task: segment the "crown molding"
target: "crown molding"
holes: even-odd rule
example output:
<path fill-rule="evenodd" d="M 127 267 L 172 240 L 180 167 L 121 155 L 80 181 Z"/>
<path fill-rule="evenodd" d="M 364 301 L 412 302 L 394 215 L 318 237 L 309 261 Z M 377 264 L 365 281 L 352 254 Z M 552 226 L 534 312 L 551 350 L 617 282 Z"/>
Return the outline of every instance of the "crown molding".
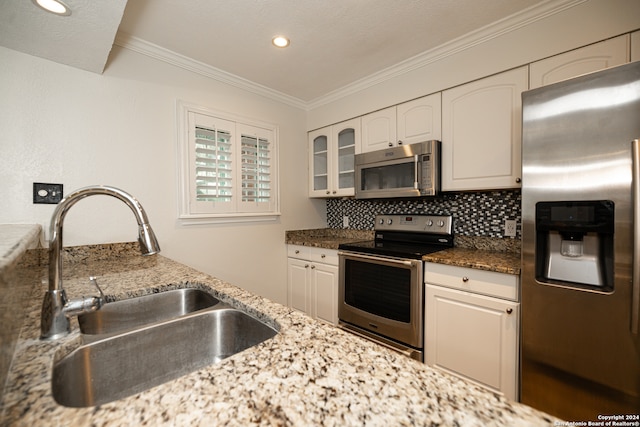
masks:
<path fill-rule="evenodd" d="M 306 111 L 325 105 L 420 68 L 439 61 L 463 51 L 519 29 L 538 21 L 572 8 L 590 0 L 550 0 L 534 6 L 427 51 L 328 93 L 309 102 L 299 99 L 182 55 L 122 32 L 117 33 L 114 44 L 164 62 L 221 82 Z"/>
<path fill-rule="evenodd" d="M 588 1 L 589 0 L 549 0 L 549 1 L 536 5 L 474 31 L 394 65 L 328 93 L 307 103 L 307 111 L 351 95 L 368 88 L 439 61 L 468 49 L 532 24 L 533 23 L 559 13 Z"/>
<path fill-rule="evenodd" d="M 232 86 L 245 90 L 288 105 L 305 110 L 307 109 L 307 103 L 299 98 L 293 97 L 225 71 L 193 59 L 177 53 L 123 32 L 118 32 L 115 39 L 114 44 L 126 49 L 133 51 L 195 73 Z"/>

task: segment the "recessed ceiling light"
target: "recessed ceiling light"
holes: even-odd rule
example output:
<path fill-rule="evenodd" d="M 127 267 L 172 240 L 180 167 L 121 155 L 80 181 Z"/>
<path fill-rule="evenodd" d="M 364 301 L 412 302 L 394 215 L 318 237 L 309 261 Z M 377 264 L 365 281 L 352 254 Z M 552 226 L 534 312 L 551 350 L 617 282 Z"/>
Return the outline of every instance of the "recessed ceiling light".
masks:
<path fill-rule="evenodd" d="M 286 47 L 290 45 L 290 40 L 287 38 L 283 36 L 275 36 L 272 40 L 272 44 L 277 47 L 282 48 Z"/>
<path fill-rule="evenodd" d="M 67 5 L 62 2 L 58 0 L 32 0 L 34 4 L 49 12 L 56 14 L 56 15 L 67 16 L 71 15 L 71 9 Z"/>

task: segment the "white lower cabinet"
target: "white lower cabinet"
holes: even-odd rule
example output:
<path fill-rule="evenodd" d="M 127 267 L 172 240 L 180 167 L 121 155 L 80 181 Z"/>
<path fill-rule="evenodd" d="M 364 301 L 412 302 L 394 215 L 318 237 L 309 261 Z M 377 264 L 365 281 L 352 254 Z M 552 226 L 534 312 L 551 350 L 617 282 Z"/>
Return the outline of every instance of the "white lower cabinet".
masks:
<path fill-rule="evenodd" d="M 303 312 L 316 319 L 322 320 L 332 324 L 338 324 L 338 315 L 337 311 L 338 299 L 338 256 L 336 250 L 332 250 L 294 245 L 288 245 L 288 275 L 287 294 L 288 306 Z"/>
<path fill-rule="evenodd" d="M 426 296 L 425 303 L 425 363 L 472 381 L 493 391 L 502 393 L 512 400 L 518 400 L 519 317 L 518 288 L 519 276 L 437 264 L 425 263 Z"/>

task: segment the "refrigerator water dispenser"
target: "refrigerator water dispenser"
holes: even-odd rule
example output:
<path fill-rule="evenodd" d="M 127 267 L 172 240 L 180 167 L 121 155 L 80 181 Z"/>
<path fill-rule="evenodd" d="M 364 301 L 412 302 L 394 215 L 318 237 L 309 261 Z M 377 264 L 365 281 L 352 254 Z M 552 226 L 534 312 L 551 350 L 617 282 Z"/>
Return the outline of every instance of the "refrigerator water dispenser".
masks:
<path fill-rule="evenodd" d="M 536 279 L 540 282 L 562 286 L 586 287 L 606 292 L 613 291 L 613 258 L 614 206 L 613 201 L 590 201 L 542 202 L 536 203 Z"/>

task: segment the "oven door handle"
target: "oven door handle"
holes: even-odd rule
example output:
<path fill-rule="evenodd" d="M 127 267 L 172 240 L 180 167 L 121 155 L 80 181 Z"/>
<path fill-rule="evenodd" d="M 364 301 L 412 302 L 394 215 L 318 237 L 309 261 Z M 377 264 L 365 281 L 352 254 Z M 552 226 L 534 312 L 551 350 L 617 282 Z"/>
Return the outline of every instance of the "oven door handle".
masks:
<path fill-rule="evenodd" d="M 396 264 L 408 266 L 413 266 L 416 260 L 403 260 L 391 258 L 372 256 L 359 253 L 356 254 L 349 252 L 338 251 L 338 256 L 346 256 L 368 260 L 374 261 L 378 261 Z"/>
<path fill-rule="evenodd" d="M 399 344 L 393 345 L 392 344 L 380 339 L 377 339 L 371 335 L 361 333 L 353 328 L 346 327 L 343 325 L 339 325 L 339 328 L 370 341 L 389 349 L 399 353 L 410 358 L 414 358 L 414 356 L 417 352 L 414 350 Z"/>

